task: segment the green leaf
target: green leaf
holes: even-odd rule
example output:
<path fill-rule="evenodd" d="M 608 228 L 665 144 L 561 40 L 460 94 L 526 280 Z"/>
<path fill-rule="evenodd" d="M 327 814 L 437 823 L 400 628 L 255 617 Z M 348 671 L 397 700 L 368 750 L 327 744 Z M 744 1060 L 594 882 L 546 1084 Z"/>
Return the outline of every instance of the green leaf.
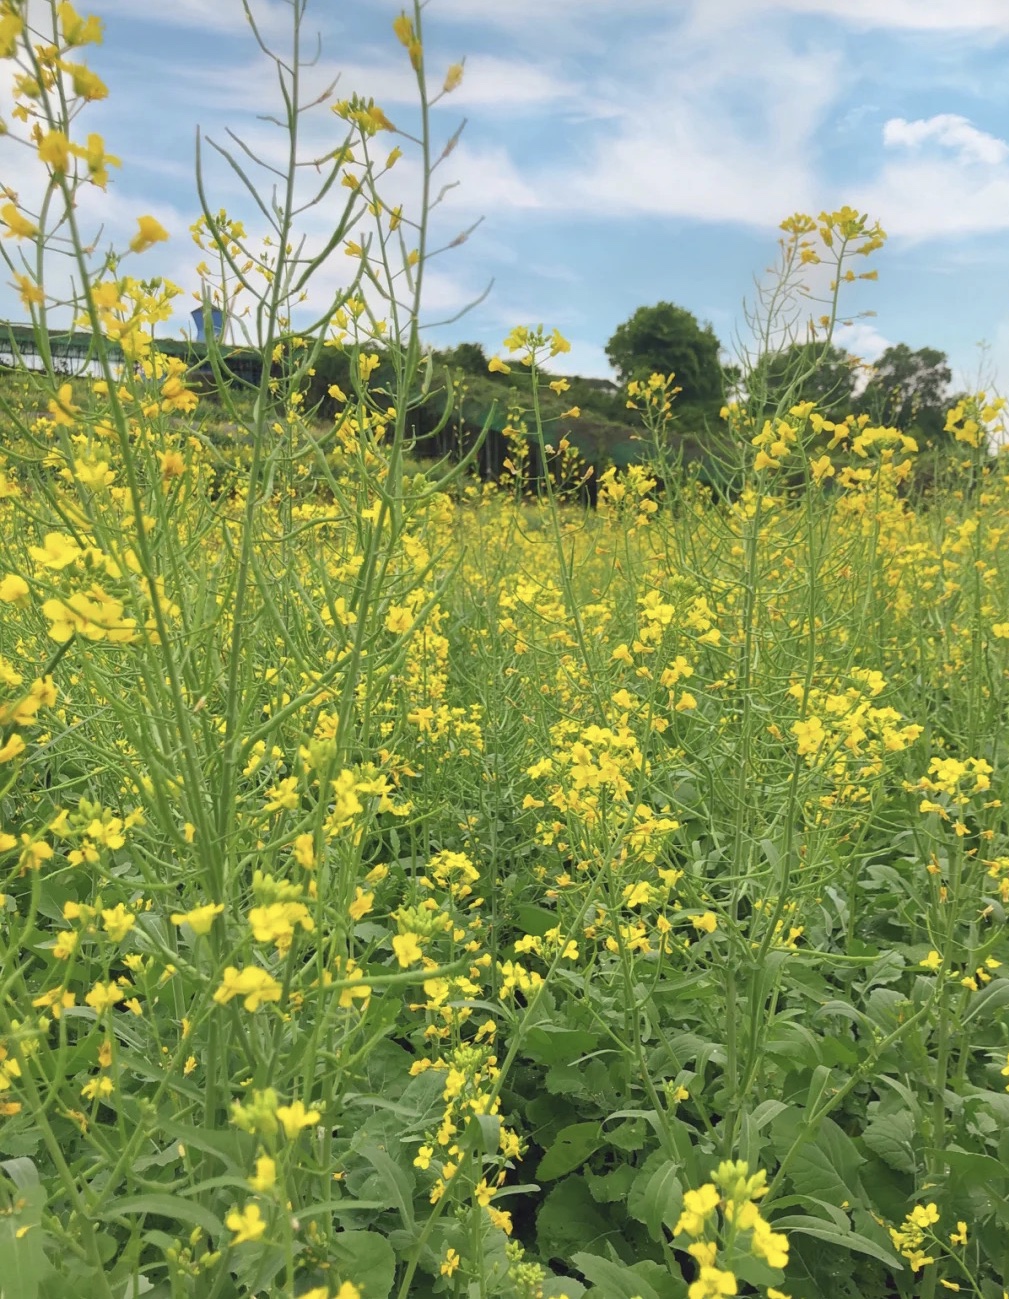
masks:
<path fill-rule="evenodd" d="M 200 1227 L 213 1238 L 218 1239 L 224 1235 L 225 1229 L 220 1219 L 205 1207 L 179 1195 L 168 1193 L 148 1193 L 115 1199 L 101 1214 L 95 1215 L 102 1221 L 113 1221 L 138 1215 L 159 1217 Z"/>
<path fill-rule="evenodd" d="M 52 1274 L 53 1269 L 43 1249 L 47 1234 L 40 1224 L 46 1201 L 45 1191 L 37 1179 L 37 1171 L 30 1165 L 36 1180 L 20 1184 L 19 1203 L 13 1214 L 7 1213 L 0 1220 L 0 1299 L 36 1299 L 41 1282 Z M 27 1160 L 17 1160 L 17 1164 L 32 1164 Z"/>
<path fill-rule="evenodd" d="M 526 1056 L 538 1063 L 549 1066 L 566 1063 L 596 1049 L 599 1039 L 593 1034 L 583 1030 L 557 1028 L 539 1025 L 529 1030 L 523 1041 L 523 1051 Z"/>
<path fill-rule="evenodd" d="M 329 1250 L 341 1280 L 351 1280 L 360 1290 L 364 1299 L 386 1299 L 392 1290 L 395 1278 L 396 1260 L 392 1246 L 385 1237 L 375 1232 L 359 1230 L 339 1232 L 329 1243 Z"/>
<path fill-rule="evenodd" d="M 373 1168 L 380 1184 L 389 1194 L 389 1203 L 398 1209 L 404 1227 L 412 1233 L 415 1223 L 413 1207 L 413 1184 L 409 1175 L 383 1150 L 370 1142 L 361 1148 L 359 1153 Z"/>
<path fill-rule="evenodd" d="M 586 1288 L 575 1278 L 566 1276 L 560 1277 L 553 1276 L 544 1279 L 541 1289 L 542 1299 L 580 1299 L 586 1292 Z"/>
<path fill-rule="evenodd" d="M 683 1200 L 682 1186 L 679 1178 L 680 1164 L 670 1160 L 661 1165 L 651 1176 L 645 1188 L 643 1204 L 643 1220 L 652 1238 L 657 1241 L 663 1240 L 662 1226 L 672 1230 L 680 1216 Z"/>
<path fill-rule="evenodd" d="M 206 1129 L 162 1119 L 161 1128 L 169 1136 L 180 1142 L 187 1148 L 195 1149 L 217 1156 L 228 1172 L 240 1177 L 245 1177 L 255 1150 L 255 1140 L 251 1135 L 237 1130 L 219 1131 Z"/>
<path fill-rule="evenodd" d="M 39 1185 L 40 1181 L 38 1170 L 33 1160 L 25 1157 L 17 1157 L 0 1162 L 0 1167 L 20 1191 L 25 1192 L 31 1187 Z"/>
<path fill-rule="evenodd" d="M 855 1231 L 844 1231 L 820 1218 L 793 1215 L 774 1219 L 773 1229 L 809 1236 L 876 1259 L 896 1271 L 902 1270 L 903 1264 L 895 1254 Z"/>
<path fill-rule="evenodd" d="M 541 937 L 558 924 L 558 918 L 556 913 L 532 904 L 519 904 L 516 908 L 516 922 L 525 934 Z"/>
<path fill-rule="evenodd" d="M 961 1026 L 965 1025 L 978 1015 L 989 1016 L 995 1011 L 1009 1004 L 1009 979 L 997 979 L 988 985 L 970 999 L 967 1011 L 962 1015 Z"/>
<path fill-rule="evenodd" d="M 594 1200 L 599 1204 L 625 1202 L 639 1170 L 629 1163 L 623 1163 L 611 1172 L 598 1175 L 588 1171 L 584 1174 Z"/>
<path fill-rule="evenodd" d="M 566 1261 L 575 1249 L 602 1243 L 609 1235 L 615 1235 L 619 1229 L 615 1222 L 612 1210 L 608 1210 L 608 1220 L 600 1212 L 594 1202 L 584 1179 L 576 1175 L 571 1175 L 556 1184 L 546 1197 L 538 1211 L 536 1227 L 539 1250 L 545 1261 L 554 1258 Z"/>
<path fill-rule="evenodd" d="M 914 1154 L 915 1124 L 912 1115 L 903 1110 L 892 1114 L 875 1117 L 868 1125 L 862 1135 L 861 1141 L 890 1167 L 900 1172 L 914 1173 L 918 1164 Z"/>
<path fill-rule="evenodd" d="M 567 1126 L 561 1130 L 539 1163 L 535 1176 L 539 1181 L 552 1181 L 580 1168 L 594 1152 L 605 1143 L 599 1122 L 583 1122 Z"/>
<path fill-rule="evenodd" d="M 945 1161 L 951 1169 L 974 1185 L 986 1188 L 991 1181 L 1005 1181 L 1009 1176 L 1009 1169 L 998 1160 L 990 1156 L 962 1150 L 947 1149 L 943 1151 L 930 1151 L 930 1153 Z"/>
<path fill-rule="evenodd" d="M 578 1251 L 572 1257 L 572 1262 L 593 1284 L 605 1299 L 659 1299 L 657 1292 L 644 1278 L 626 1266 L 594 1254 Z"/>
<path fill-rule="evenodd" d="M 832 1119 L 824 1118 L 815 1137 L 804 1142 L 792 1157 L 787 1173 L 793 1187 L 799 1193 L 832 1203 L 861 1200 L 862 1194 L 858 1182 L 858 1167 L 865 1162 L 854 1143 Z M 772 1128 L 772 1141 L 776 1152 L 781 1158 L 789 1150 L 802 1129 L 802 1112 L 791 1110 L 777 1117 Z"/>

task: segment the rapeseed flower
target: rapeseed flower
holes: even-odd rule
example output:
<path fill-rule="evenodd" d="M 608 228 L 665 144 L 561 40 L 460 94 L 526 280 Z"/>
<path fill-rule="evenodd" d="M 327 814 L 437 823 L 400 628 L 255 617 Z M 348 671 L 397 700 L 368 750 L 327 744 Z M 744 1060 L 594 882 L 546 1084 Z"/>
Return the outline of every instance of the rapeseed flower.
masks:
<path fill-rule="evenodd" d="M 279 1002 L 282 992 L 281 985 L 266 971 L 256 966 L 247 966 L 240 970 L 233 966 L 228 966 L 224 972 L 222 982 L 214 994 L 213 1000 L 219 1004 L 226 1004 L 237 996 L 242 997 L 244 1008 L 250 1012 L 254 1012 L 262 1005 L 268 1002 Z"/>

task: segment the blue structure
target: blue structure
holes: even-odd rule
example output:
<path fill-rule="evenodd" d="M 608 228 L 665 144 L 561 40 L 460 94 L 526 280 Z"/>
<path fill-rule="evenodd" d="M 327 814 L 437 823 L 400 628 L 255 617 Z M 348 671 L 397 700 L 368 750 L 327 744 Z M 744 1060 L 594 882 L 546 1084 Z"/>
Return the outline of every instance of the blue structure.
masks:
<path fill-rule="evenodd" d="M 191 314 L 195 325 L 197 342 L 206 342 L 205 319 L 205 309 L 201 306 L 194 309 Z M 209 313 L 215 338 L 220 341 L 223 337 L 224 327 L 224 315 L 221 308 L 211 308 Z"/>

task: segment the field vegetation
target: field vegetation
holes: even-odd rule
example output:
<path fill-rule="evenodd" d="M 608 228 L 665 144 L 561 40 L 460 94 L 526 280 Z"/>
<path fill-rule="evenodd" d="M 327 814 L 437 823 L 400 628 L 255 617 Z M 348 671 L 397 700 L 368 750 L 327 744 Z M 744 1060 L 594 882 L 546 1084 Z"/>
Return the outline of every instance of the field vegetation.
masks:
<path fill-rule="evenodd" d="M 431 459 L 432 439 L 465 416 L 467 354 L 436 359 L 421 344 L 424 267 L 433 254 L 429 202 L 408 213 L 383 198 L 401 148 L 419 159 L 427 196 L 438 155 L 427 112 L 463 71 L 426 68 L 420 3 L 393 24 L 418 83 L 417 131 L 397 130 L 374 102 L 334 101 L 334 153 L 307 169 L 319 191 L 304 198 L 297 52 L 305 4 L 292 0 L 292 48 L 274 53 L 291 161 L 286 188 L 260 203 L 266 239 L 206 202 L 195 228 L 205 304 L 241 313 L 266 364 L 253 386 L 229 376 L 219 341 L 208 344 L 209 380 L 151 342 L 180 291 L 143 275 L 143 253 L 166 232 L 144 214 L 128 250 L 96 251 L 74 199 L 114 164 L 85 120 L 106 89 L 82 61 L 102 26 L 65 3 L 2 2 L 0 48 L 16 88 L 10 133 L 42 169 L 38 202 L 7 192 L 0 247 L 43 351 L 54 314 L 90 336 L 98 379 L 16 367 L 0 381 L 0 1291 L 4 1299 L 407 1299 L 412 1296 L 520 1299 L 930 1299 L 948 1292 L 1002 1299 L 1009 1268 L 1009 779 L 1009 466 L 1000 451 L 1002 401 L 980 392 L 958 399 L 931 435 L 938 450 L 920 476 L 917 441 L 897 423 L 836 409 L 822 380 L 848 280 L 871 275 L 885 236 L 870 217 L 847 209 L 784 221 L 775 273 L 750 313 L 756 340 L 713 422 L 717 485 L 682 463 L 675 374 L 627 372 L 620 409 L 636 422 L 638 461 L 589 470 L 567 433 L 578 425 L 558 331 L 519 324 L 474 383 L 486 412 L 471 438 Z M 296 209 L 342 195 L 329 248 L 299 241 Z M 353 268 L 335 301 L 299 303 L 329 252 Z M 473 472 L 492 424 L 508 446 L 493 480 Z M 70 257 L 73 296 L 48 285 Z"/>

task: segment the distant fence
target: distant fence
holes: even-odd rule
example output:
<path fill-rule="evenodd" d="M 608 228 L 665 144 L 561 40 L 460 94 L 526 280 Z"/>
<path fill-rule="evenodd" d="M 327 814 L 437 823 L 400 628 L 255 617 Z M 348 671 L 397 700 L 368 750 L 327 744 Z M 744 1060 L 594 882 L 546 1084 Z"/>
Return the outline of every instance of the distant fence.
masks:
<path fill-rule="evenodd" d="M 51 330 L 46 336 L 53 370 L 68 377 L 81 376 L 99 377 L 101 370 L 94 357 L 93 336 L 87 331 L 60 332 Z M 44 355 L 32 326 L 9 322 L 0 322 L 0 368 L 20 366 L 35 371 L 46 370 Z M 206 343 L 179 339 L 155 339 L 154 349 L 162 354 L 175 356 L 185 361 L 196 378 L 212 378 Z M 222 349 L 222 362 L 232 375 L 252 385 L 258 385 L 262 376 L 263 356 L 257 349 L 243 347 Z M 116 364 L 125 365 L 125 355 L 115 343 L 107 342 L 106 347 L 111 360 Z"/>

